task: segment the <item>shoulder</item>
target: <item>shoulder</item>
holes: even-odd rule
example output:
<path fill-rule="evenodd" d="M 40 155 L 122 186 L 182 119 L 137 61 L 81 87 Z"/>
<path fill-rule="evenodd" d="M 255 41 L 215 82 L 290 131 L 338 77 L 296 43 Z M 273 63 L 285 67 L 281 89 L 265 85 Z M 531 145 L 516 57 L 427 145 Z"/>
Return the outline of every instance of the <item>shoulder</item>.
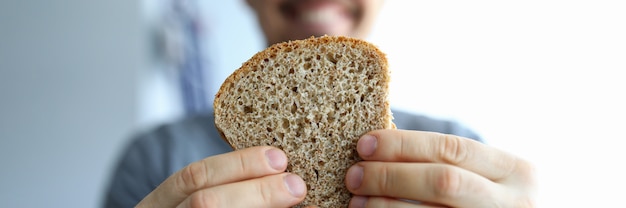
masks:
<path fill-rule="evenodd" d="M 199 115 L 197 116 L 187 117 L 159 125 L 149 129 L 145 129 L 140 131 L 135 134 L 134 139 L 135 143 L 144 144 L 171 143 L 182 143 L 191 142 L 198 139 L 202 140 L 202 137 L 206 137 L 211 133 L 208 127 L 212 127 L 213 123 L 212 115 Z"/>
<path fill-rule="evenodd" d="M 226 152 L 231 150 L 229 146 L 219 136 L 215 128 L 212 114 L 200 115 L 183 118 L 169 123 L 163 124 L 155 128 L 137 134 L 132 145 L 138 148 L 154 151 L 154 157 L 161 156 L 167 162 L 171 163 L 166 168 L 171 169 L 170 174 L 174 171 L 185 166 L 189 163 L 209 156 Z"/>
<path fill-rule="evenodd" d="M 393 121 L 396 125 L 398 129 L 414 130 L 423 131 L 429 131 L 455 135 L 465 137 L 476 140 L 482 142 L 482 138 L 475 132 L 457 121 L 441 119 L 415 113 L 404 110 L 396 109 L 392 109 L 393 114 L 394 118 Z"/>
<path fill-rule="evenodd" d="M 214 127 L 212 115 L 203 115 L 181 119 L 149 129 L 138 132 L 134 135 L 124 149 L 118 160 L 117 166 L 113 173 L 106 196 L 105 207 L 132 207 L 164 180 L 172 174 L 190 163 L 204 158 L 213 155 L 231 151 L 230 147 L 219 137 Z"/>

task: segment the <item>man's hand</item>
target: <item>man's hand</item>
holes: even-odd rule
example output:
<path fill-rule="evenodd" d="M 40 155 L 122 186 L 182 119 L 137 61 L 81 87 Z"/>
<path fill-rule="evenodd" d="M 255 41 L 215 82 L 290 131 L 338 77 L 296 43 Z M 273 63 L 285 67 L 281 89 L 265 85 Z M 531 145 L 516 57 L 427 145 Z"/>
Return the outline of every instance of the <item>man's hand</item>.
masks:
<path fill-rule="evenodd" d="M 306 194 L 306 186 L 302 178 L 294 174 L 284 173 L 287 166 L 287 157 L 281 150 L 271 147 L 254 147 L 214 156 L 192 163 L 169 177 L 160 185 L 140 202 L 136 207 L 290 207 L 302 201 Z"/>
<path fill-rule="evenodd" d="M 429 132 L 394 130 L 377 130 L 369 133 L 361 137 L 357 144 L 357 150 L 360 156 L 365 160 L 356 164 L 349 169 L 346 176 L 346 184 L 349 190 L 355 195 L 350 202 L 350 207 L 438 207 L 442 206 L 453 207 L 534 207 L 535 180 L 532 166 L 527 162 L 510 154 L 469 139 L 456 136 Z"/>

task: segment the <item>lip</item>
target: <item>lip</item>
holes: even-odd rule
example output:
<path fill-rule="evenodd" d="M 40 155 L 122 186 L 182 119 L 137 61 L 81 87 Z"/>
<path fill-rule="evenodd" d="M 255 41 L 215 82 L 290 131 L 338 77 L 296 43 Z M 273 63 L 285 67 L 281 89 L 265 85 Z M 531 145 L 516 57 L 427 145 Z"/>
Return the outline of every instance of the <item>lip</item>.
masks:
<path fill-rule="evenodd" d="M 292 32 L 300 38 L 304 38 L 308 36 L 315 35 L 313 36 L 344 34 L 352 28 L 358 16 L 356 6 L 353 2 L 344 0 L 326 1 L 304 1 L 290 0 L 282 3 L 280 9 L 282 14 L 288 21 L 294 29 Z"/>

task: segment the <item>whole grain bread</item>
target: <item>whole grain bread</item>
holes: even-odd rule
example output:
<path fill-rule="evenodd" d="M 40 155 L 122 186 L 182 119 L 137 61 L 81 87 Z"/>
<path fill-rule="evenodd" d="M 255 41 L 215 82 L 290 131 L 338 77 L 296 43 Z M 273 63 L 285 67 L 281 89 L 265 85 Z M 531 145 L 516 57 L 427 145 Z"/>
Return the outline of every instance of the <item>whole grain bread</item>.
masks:
<path fill-rule="evenodd" d="M 254 146 L 269 145 L 283 149 L 289 159 L 287 171 L 300 175 L 307 184 L 308 193 L 304 201 L 296 206 L 315 205 L 322 207 L 347 207 L 351 195 L 345 186 L 344 180 L 347 168 L 360 160 L 356 151 L 356 142 L 361 135 L 375 129 L 395 128 L 388 100 L 388 90 L 390 75 L 385 54 L 372 44 L 359 39 L 336 36 L 323 36 L 275 44 L 257 53 L 225 80 L 215 97 L 214 103 L 215 123 L 222 136 L 235 150 Z"/>

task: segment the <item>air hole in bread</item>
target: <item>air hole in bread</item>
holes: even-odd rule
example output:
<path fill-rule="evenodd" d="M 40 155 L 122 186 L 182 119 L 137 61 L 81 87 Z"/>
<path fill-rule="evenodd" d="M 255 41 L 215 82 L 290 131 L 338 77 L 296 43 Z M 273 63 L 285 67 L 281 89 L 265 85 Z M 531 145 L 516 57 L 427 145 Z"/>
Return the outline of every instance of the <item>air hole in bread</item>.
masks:
<path fill-rule="evenodd" d="M 244 106 L 243 111 L 244 109 L 244 113 L 252 113 L 253 112 L 253 108 L 250 106 Z"/>
<path fill-rule="evenodd" d="M 334 116 L 335 115 L 334 112 L 329 112 L 327 115 L 328 124 L 329 123 L 333 123 L 335 119 Z"/>
<path fill-rule="evenodd" d="M 326 59 L 334 64 L 337 64 L 338 60 L 336 59 L 332 53 L 327 53 L 326 55 Z"/>
<path fill-rule="evenodd" d="M 292 114 L 295 114 L 297 110 L 298 107 L 297 107 L 296 103 L 293 103 L 290 111 L 291 111 Z"/>
<path fill-rule="evenodd" d="M 283 117 L 282 124 L 283 129 L 289 129 L 290 123 L 288 119 L 284 118 Z"/>

